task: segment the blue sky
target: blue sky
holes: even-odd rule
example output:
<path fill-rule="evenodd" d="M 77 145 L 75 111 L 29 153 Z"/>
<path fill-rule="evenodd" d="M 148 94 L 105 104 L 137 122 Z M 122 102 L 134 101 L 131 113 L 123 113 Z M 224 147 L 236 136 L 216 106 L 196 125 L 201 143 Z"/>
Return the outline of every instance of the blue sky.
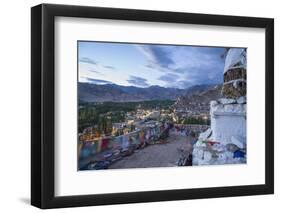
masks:
<path fill-rule="evenodd" d="M 78 43 L 79 82 L 87 82 L 97 84 L 108 84 L 112 83 L 125 86 L 148 87 L 154 85 L 173 88 L 187 88 L 194 85 L 207 84 L 215 84 L 223 82 L 224 59 L 221 56 L 225 53 L 225 48 L 210 47 L 188 46 L 165 45 L 143 44 L 114 43 L 102 42 L 85 42 L 83 41 Z"/>

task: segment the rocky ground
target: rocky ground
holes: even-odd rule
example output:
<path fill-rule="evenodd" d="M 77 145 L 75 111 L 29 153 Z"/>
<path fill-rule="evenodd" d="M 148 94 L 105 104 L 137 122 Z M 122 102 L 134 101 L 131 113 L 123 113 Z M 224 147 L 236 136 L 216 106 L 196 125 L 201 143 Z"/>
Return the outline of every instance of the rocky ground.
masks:
<path fill-rule="evenodd" d="M 189 149 L 192 147 L 191 142 L 192 138 L 183 135 L 179 135 L 171 133 L 169 137 L 166 139 L 166 143 L 162 144 L 156 144 L 148 146 L 143 149 L 138 150 L 133 154 L 122 159 L 110 165 L 108 169 L 138 168 L 161 167 L 171 167 L 176 166 L 179 159 L 180 155 L 179 149 Z"/>

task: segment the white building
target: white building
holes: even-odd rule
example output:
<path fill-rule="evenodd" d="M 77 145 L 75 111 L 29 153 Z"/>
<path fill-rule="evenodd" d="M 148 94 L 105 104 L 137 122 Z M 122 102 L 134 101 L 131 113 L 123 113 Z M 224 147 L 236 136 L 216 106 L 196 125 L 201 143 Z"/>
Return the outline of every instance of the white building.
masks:
<path fill-rule="evenodd" d="M 232 143 L 233 137 L 243 141 L 240 142 L 246 143 L 246 109 L 247 103 L 237 103 L 234 99 L 232 103 L 221 101 L 212 101 L 210 105 L 211 126 L 212 134 L 212 140 L 219 142 L 225 145 L 229 143 Z M 230 100 L 229 98 L 224 100 Z"/>
<path fill-rule="evenodd" d="M 246 139 L 247 121 L 246 82 L 246 49 L 230 48 L 227 53 L 224 72 L 224 86 L 222 90 L 223 94 L 226 98 L 218 99 L 220 100 L 211 101 L 210 106 L 211 128 L 199 135 L 198 141 L 194 144 L 193 151 L 193 165 L 210 165 L 223 164 L 246 163 Z M 236 82 L 244 82 L 246 83 L 238 87 Z"/>

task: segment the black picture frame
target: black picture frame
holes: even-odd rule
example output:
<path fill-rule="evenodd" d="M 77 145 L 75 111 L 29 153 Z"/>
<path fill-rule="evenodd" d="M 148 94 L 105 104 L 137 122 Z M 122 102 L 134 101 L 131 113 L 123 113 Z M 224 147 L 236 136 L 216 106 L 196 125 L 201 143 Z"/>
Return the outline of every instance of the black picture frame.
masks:
<path fill-rule="evenodd" d="M 96 7 L 74 6 L 46 4 L 42 4 L 31 8 L 31 204 L 42 209 L 51 208 L 84 206 L 114 204 L 148 202 L 205 198 L 213 198 L 235 196 L 270 194 L 274 193 L 274 20 L 269 18 L 246 17 L 202 14 L 156 11 L 124 9 L 119 9 Z M 261 28 L 265 29 L 266 35 L 265 62 L 266 107 L 265 164 L 265 184 L 257 185 L 235 186 L 230 186 L 210 188 L 186 189 L 121 193 L 63 196 L 57 197 L 54 195 L 55 183 L 54 158 L 55 108 L 54 61 L 55 57 L 54 30 L 54 21 L 57 16 L 69 17 L 92 18 L 138 21 L 172 23 L 247 27 L 254 28 Z"/>

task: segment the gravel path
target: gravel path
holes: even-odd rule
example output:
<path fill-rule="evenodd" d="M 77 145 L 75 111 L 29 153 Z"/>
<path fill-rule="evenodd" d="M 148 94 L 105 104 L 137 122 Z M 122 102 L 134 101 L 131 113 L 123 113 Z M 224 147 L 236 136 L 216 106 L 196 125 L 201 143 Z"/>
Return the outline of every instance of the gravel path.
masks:
<path fill-rule="evenodd" d="M 179 153 L 178 148 L 182 148 L 190 146 L 191 138 L 186 136 L 176 135 L 172 133 L 167 139 L 166 138 L 167 143 L 150 145 L 142 149 L 138 150 L 130 156 L 124 158 L 120 160 L 109 166 L 109 169 L 132 168 L 139 168 L 160 167 L 170 167 L 177 166 L 177 162 L 179 158 L 180 154 Z"/>

